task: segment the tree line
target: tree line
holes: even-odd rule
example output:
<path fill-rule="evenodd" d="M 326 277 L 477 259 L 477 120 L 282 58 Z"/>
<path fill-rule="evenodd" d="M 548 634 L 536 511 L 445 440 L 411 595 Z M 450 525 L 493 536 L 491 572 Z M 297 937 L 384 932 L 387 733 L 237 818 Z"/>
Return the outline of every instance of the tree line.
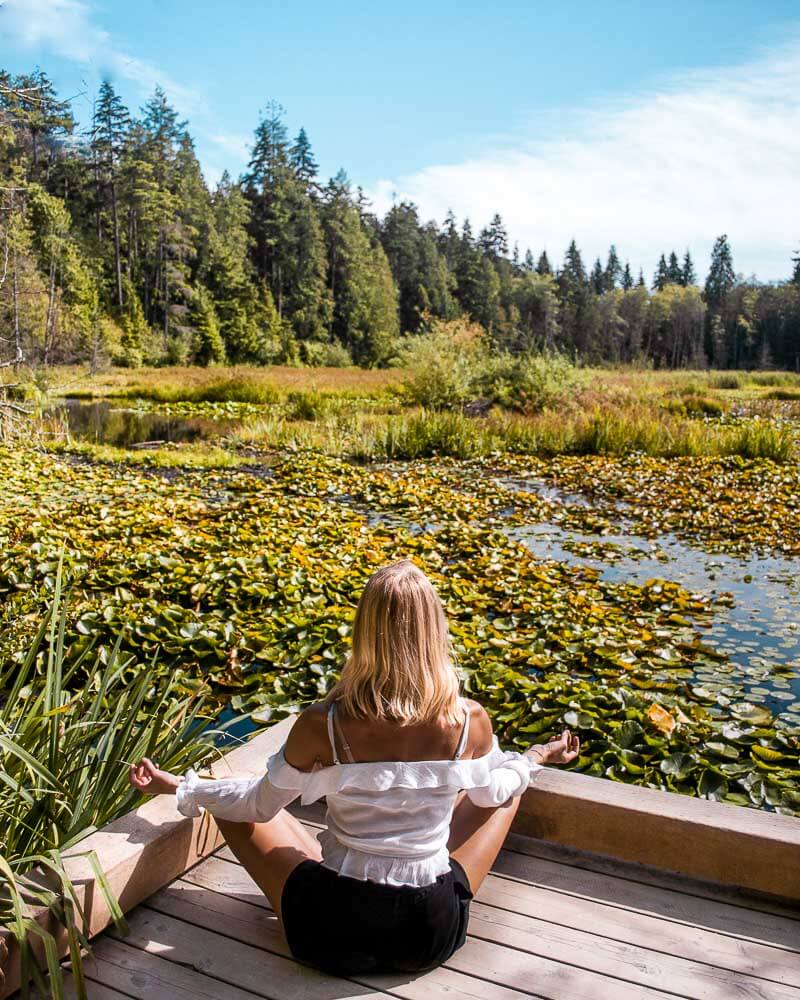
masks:
<path fill-rule="evenodd" d="M 110 361 L 131 366 L 147 363 L 286 363 L 383 365 L 396 356 L 402 336 L 412 335 L 433 321 L 466 315 L 483 326 L 498 351 L 556 350 L 589 362 L 645 362 L 661 367 L 800 367 L 800 253 L 784 283 L 765 284 L 737 277 L 727 236 L 718 237 L 702 287 L 689 253 L 665 252 L 658 261 L 651 288 L 611 246 L 606 260 L 587 266 L 574 239 L 560 264 L 510 245 L 507 230 L 499 214 L 481 231 L 449 213 L 442 224 L 422 220 L 414 203 L 399 201 L 381 219 L 343 171 L 324 183 L 305 129 L 290 137 L 282 107 L 268 103 L 256 127 L 248 167 L 236 180 L 226 172 L 212 191 L 204 179 L 189 130 L 159 87 L 136 116 L 124 105 L 110 81 L 102 82 L 89 124 L 82 130 L 43 70 L 15 76 L 0 70 L 0 364 Z"/>

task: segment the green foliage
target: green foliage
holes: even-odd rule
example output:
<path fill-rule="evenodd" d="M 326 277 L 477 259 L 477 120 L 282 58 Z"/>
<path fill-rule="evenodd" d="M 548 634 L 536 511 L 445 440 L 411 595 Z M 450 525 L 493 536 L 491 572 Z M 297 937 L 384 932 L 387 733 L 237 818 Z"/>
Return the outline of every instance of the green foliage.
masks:
<path fill-rule="evenodd" d="M 0 868 L 4 890 L 0 899 L 0 922 L 11 930 L 19 942 L 24 984 L 32 976 L 42 991 L 47 991 L 29 945 L 34 934 L 45 944 L 51 986 L 56 990 L 61 979 L 53 936 L 24 915 L 30 902 L 48 906 L 55 920 L 66 928 L 75 946 L 70 950 L 74 971 L 80 972 L 80 947 L 88 947 L 87 930 L 76 890 L 64 872 L 63 853 L 80 853 L 80 840 L 136 805 L 138 795 L 126 780 L 129 764 L 147 754 L 167 768 L 179 771 L 208 757 L 210 746 L 198 739 L 202 726 L 198 699 L 179 699 L 177 687 L 153 662 L 143 663 L 120 653 L 120 643 L 105 646 L 83 642 L 79 653 L 70 646 L 67 609 L 61 600 L 62 566 L 56 561 L 48 569 L 53 586 L 52 599 L 26 651 L 4 663 L 0 682 L 0 769 L 4 779 L 0 794 L 4 833 Z M 56 891 L 28 875 L 34 866 L 55 877 Z M 120 906 L 108 895 L 109 908 L 122 923 Z M 102 885 L 102 873 L 93 858 Z"/>
<path fill-rule="evenodd" d="M 578 373 L 570 361 L 562 355 L 554 352 L 547 354 L 525 354 L 514 356 L 502 356 L 491 363 L 486 380 L 487 394 L 503 405 L 526 414 L 532 414 L 563 404 L 578 386 Z"/>
<path fill-rule="evenodd" d="M 460 320 L 447 323 L 432 323 L 426 331 L 416 336 L 407 338 L 400 350 L 400 365 L 408 372 L 403 388 L 408 399 L 430 410 L 438 410 L 462 406 L 479 395 L 488 358 L 488 349 L 480 327 Z"/>

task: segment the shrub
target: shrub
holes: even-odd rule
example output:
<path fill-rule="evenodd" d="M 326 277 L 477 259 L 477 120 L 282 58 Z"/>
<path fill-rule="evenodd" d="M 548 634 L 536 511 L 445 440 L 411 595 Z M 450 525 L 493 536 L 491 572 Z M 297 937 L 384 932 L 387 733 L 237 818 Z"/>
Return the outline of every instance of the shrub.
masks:
<path fill-rule="evenodd" d="M 743 383 L 741 377 L 735 373 L 725 373 L 712 378 L 709 383 L 711 388 L 727 390 L 733 390 L 742 388 Z"/>
<path fill-rule="evenodd" d="M 353 359 L 345 346 L 338 342 L 328 342 L 308 341 L 302 343 L 302 353 L 306 364 L 317 367 L 353 367 Z"/>
<path fill-rule="evenodd" d="M 434 411 L 462 406 L 479 394 L 488 361 L 488 351 L 483 329 L 479 325 L 460 319 L 448 322 L 436 321 L 425 333 L 408 337 L 400 352 L 399 362 L 409 372 L 403 384 L 404 395 L 412 402 Z"/>
<path fill-rule="evenodd" d="M 800 400 L 800 389 L 785 388 L 783 389 L 774 389 L 767 394 L 767 399 L 782 401 L 795 401 Z"/>
<path fill-rule="evenodd" d="M 572 363 L 561 354 L 554 352 L 543 354 L 503 355 L 488 366 L 485 382 L 486 394 L 503 405 L 525 414 L 534 414 L 563 403 L 568 395 L 577 385 L 577 371 Z"/>
<path fill-rule="evenodd" d="M 290 407 L 288 415 L 289 419 L 312 421 L 323 419 L 331 413 L 332 405 L 330 397 L 314 389 L 291 392 L 287 398 Z"/>

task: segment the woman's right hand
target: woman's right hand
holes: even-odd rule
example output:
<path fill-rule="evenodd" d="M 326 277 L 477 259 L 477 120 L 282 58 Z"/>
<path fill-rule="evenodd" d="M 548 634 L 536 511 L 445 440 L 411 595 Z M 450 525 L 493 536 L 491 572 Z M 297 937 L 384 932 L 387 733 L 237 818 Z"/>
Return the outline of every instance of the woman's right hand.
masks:
<path fill-rule="evenodd" d="M 573 734 L 566 728 L 560 736 L 550 740 L 547 744 L 532 746 L 528 752 L 539 764 L 563 764 L 568 763 L 575 759 L 580 753 L 580 741 L 577 735 Z"/>

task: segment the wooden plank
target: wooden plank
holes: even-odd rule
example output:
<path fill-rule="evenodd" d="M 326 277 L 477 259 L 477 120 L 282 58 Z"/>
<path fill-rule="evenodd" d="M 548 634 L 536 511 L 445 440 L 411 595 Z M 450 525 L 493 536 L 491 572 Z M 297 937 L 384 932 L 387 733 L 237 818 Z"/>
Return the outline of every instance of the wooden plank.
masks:
<path fill-rule="evenodd" d="M 221 931 L 237 940 L 290 959 L 291 954 L 276 917 L 262 896 L 258 906 L 235 895 L 226 895 L 204 887 L 201 883 L 178 880 L 148 900 L 147 907 L 207 929 Z M 389 994 L 409 1000 L 425 1000 L 429 997 L 441 996 L 451 1000 L 520 1000 L 529 995 L 481 981 L 445 968 L 440 968 L 410 982 L 397 983 L 397 977 L 381 977 L 382 988 Z M 353 981 L 369 986 L 378 986 L 376 977 L 354 976 Z"/>
<path fill-rule="evenodd" d="M 566 970 L 567 983 L 562 994 L 556 971 L 562 964 L 540 955 L 527 954 L 528 967 L 520 965 L 518 958 L 519 952 L 502 945 L 469 937 L 467 943 L 446 964 L 445 968 L 457 970 L 514 989 L 529 993 L 535 990 L 537 996 L 559 999 L 570 996 L 585 998 L 617 998 L 666 996 L 641 984 L 634 985 L 624 980 L 624 969 L 620 977 L 611 978 L 588 969 L 579 968 L 574 963 L 583 960 L 586 956 L 576 956 L 573 963 Z M 269 909 L 268 902 L 242 866 L 227 862 L 223 859 L 211 858 L 188 873 L 182 880 L 209 889 L 218 894 L 238 898 L 257 908 Z M 487 958 L 486 947 L 489 947 L 488 957 L 491 961 L 491 974 L 482 971 L 482 964 Z M 497 952 L 508 952 L 506 962 Z M 540 975 L 546 985 L 541 985 Z"/>
<path fill-rule="evenodd" d="M 176 963 L 200 974 L 271 1000 L 283 1000 L 301 996 L 306 1000 L 343 1000 L 348 997 L 357 997 L 363 1000 L 385 1000 L 385 993 L 375 991 L 352 982 L 327 976 L 314 969 L 243 943 L 140 905 L 129 917 L 130 934 L 124 939 L 126 944 L 167 960 L 168 964 Z"/>
<path fill-rule="evenodd" d="M 560 864 L 581 868 L 610 876 L 728 903 L 800 920 L 800 904 L 788 904 L 763 895 L 746 892 L 736 887 L 694 879 L 674 873 L 664 872 L 653 867 L 602 856 L 510 832 L 507 836 L 504 845 L 504 849 Z M 324 826 L 324 810 L 320 821 L 318 812 L 308 818 Z"/>
<path fill-rule="evenodd" d="M 509 910 L 497 909 L 493 902 L 491 875 L 488 893 L 483 886 L 473 905 L 469 928 L 470 935 L 604 974 L 621 977 L 645 986 L 665 981 L 676 994 L 712 1000 L 728 1000 L 730 996 L 759 997 L 773 994 L 762 992 L 774 988 L 760 981 L 760 977 L 781 983 L 788 979 L 800 986 L 800 963 L 787 952 L 722 937 L 723 945 L 730 945 L 725 957 L 741 968 L 719 967 L 699 948 L 692 958 L 685 953 L 696 930 L 687 928 L 684 938 L 675 942 L 675 951 L 664 947 L 660 930 L 671 926 L 668 922 L 654 923 L 651 948 L 647 943 L 639 944 L 623 934 L 618 938 L 596 919 L 587 918 L 580 929 L 551 922 L 550 907 L 546 898 L 535 914 L 512 912 L 517 897 L 499 894 L 500 902 L 509 905 Z M 242 867 L 215 857 L 207 860 L 186 875 L 185 880 L 219 893 L 228 893 L 261 907 L 268 907 L 267 902 Z M 775 985 L 773 995 L 781 1000 L 800 999 L 800 993 L 789 986 Z M 501 886 L 508 880 L 496 880 Z"/>
<path fill-rule="evenodd" d="M 800 1000 L 800 989 L 695 961 L 596 935 L 592 932 L 559 926 L 522 914 L 518 914 L 476 902 L 470 916 L 469 935 L 568 964 L 576 965 L 609 976 L 621 976 L 627 981 L 645 986 L 664 984 L 671 992 L 697 1000 L 729 1000 L 733 996 L 750 1000 Z"/>
<path fill-rule="evenodd" d="M 800 849 L 800 825 L 794 817 L 700 799 L 572 772 L 561 772 L 546 768 L 523 796 L 513 826 L 514 832 L 581 850 L 648 865 L 665 870 L 800 901 L 800 866 L 796 862 Z"/>
<path fill-rule="evenodd" d="M 129 1000 L 130 994 L 126 994 L 114 989 L 92 981 L 86 980 L 86 991 L 88 1000 Z M 77 1000 L 78 994 L 72 977 L 65 977 L 65 988 L 64 992 L 65 1000 Z"/>
<path fill-rule="evenodd" d="M 800 986 L 800 964 L 794 952 L 720 932 L 663 919 L 656 915 L 605 904 L 601 901 L 568 895 L 525 885 L 512 879 L 496 877 L 489 875 L 475 898 L 482 903 L 514 913 L 546 919 L 549 923 L 579 929 L 591 929 L 594 934 L 671 955 L 678 955 L 694 961 L 707 963 L 732 972 L 762 977 L 791 986 Z"/>
<path fill-rule="evenodd" d="M 560 865 L 503 850 L 492 867 L 495 874 L 510 877 L 523 883 L 518 891 L 523 894 L 535 887 L 556 891 L 573 898 L 588 899 L 653 915 L 665 919 L 792 950 L 800 950 L 800 926 L 797 921 L 761 911 L 696 897 L 635 882 L 612 878 L 582 869 Z"/>
<path fill-rule="evenodd" d="M 93 947 L 93 955 L 85 964 L 93 983 L 121 991 L 137 1000 L 254 1000 L 262 994 L 255 994 L 214 978 L 206 974 L 154 955 L 104 934 Z"/>

